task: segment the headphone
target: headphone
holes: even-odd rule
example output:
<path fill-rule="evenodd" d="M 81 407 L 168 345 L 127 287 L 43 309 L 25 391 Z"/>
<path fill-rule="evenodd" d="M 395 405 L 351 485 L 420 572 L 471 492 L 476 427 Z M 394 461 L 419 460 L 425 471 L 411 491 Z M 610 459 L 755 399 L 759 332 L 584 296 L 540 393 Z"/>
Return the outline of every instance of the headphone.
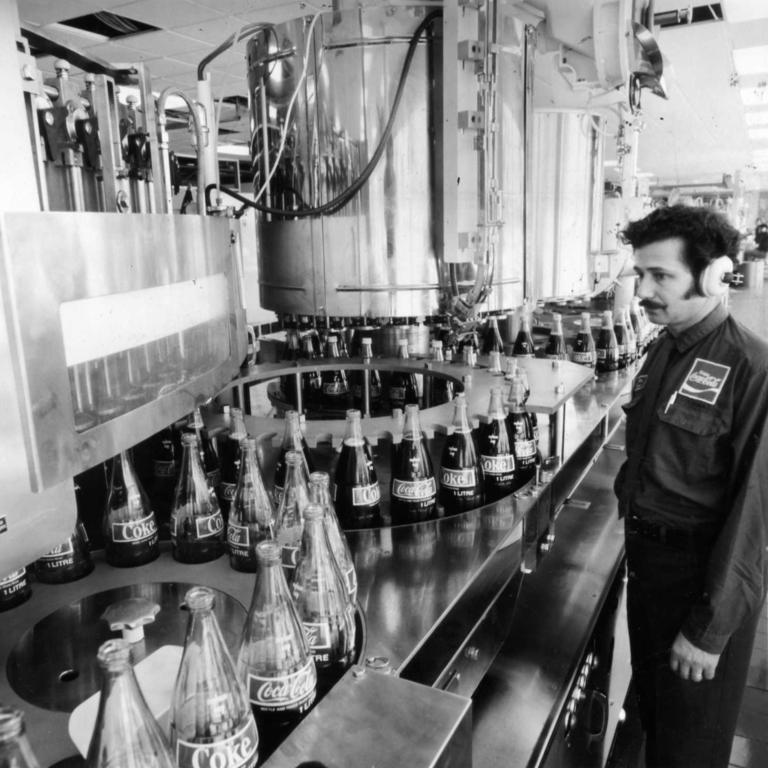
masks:
<path fill-rule="evenodd" d="M 704 296 L 722 296 L 726 294 L 728 290 L 729 284 L 726 280 L 726 276 L 733 271 L 734 268 L 732 260 L 728 256 L 722 255 L 710 262 L 700 274 L 698 280 L 698 288 L 700 293 Z"/>

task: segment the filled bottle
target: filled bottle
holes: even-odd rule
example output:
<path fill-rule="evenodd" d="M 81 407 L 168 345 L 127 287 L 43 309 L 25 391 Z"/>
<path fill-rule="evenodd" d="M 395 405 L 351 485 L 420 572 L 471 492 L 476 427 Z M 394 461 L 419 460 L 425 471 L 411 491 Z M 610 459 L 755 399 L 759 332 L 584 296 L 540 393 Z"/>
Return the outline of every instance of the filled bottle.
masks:
<path fill-rule="evenodd" d="M 334 474 L 335 487 L 334 500 L 339 520 L 344 528 L 365 528 L 381 525 L 380 500 L 380 491 L 377 475 L 368 445 L 363 436 L 360 411 L 355 409 L 347 410 L 345 433 L 341 451 Z"/>
<path fill-rule="evenodd" d="M 39 558 L 35 563 L 35 573 L 38 581 L 51 584 L 57 584 L 75 581 L 87 575 L 93 570 L 94 566 L 90 553 L 88 539 L 83 523 L 78 517 L 73 531 L 67 539 Z"/>
<path fill-rule="evenodd" d="M 637 338 L 631 320 L 629 306 L 625 306 L 623 309 L 624 324 L 626 329 L 627 347 L 627 363 L 629 367 L 638 359 L 638 349 Z"/>
<path fill-rule="evenodd" d="M 618 369 L 622 370 L 626 368 L 629 362 L 628 339 L 628 330 L 625 324 L 625 319 L 623 309 L 616 309 L 614 312 L 614 332 L 616 339 L 618 359 Z"/>
<path fill-rule="evenodd" d="M 324 511 L 320 505 L 310 503 L 304 511 L 305 521 L 300 553 L 291 586 L 291 590 L 298 615 L 308 639 L 310 652 L 314 660 L 317 673 L 318 694 L 322 696 L 334 685 L 352 663 L 355 646 L 355 626 L 353 608 L 349 598 L 347 586 L 330 548 L 323 521 Z"/>
<path fill-rule="evenodd" d="M 337 410 L 344 410 L 349 406 L 350 392 L 346 371 L 342 369 L 325 370 L 321 373 L 322 405 L 326 408 Z M 327 357 L 334 360 L 341 360 L 341 355 L 339 348 L 339 337 L 334 334 L 328 336 L 327 351 Z"/>
<path fill-rule="evenodd" d="M 644 321 L 639 297 L 633 296 L 630 302 L 629 311 L 630 322 L 633 328 L 636 337 L 637 345 L 637 351 L 638 357 L 644 353 L 646 345 L 646 329 Z"/>
<path fill-rule="evenodd" d="M 221 556 L 225 549 L 225 529 L 216 494 L 207 481 L 200 458 L 196 436 L 192 434 L 183 434 L 182 439 L 182 462 L 171 514 L 171 537 L 173 557 L 179 562 L 188 563 L 199 563 L 211 561 Z"/>
<path fill-rule="evenodd" d="M 489 355 L 493 352 L 497 352 L 502 356 L 504 353 L 504 345 L 498 325 L 498 318 L 495 316 L 490 316 L 487 320 L 486 328 L 483 341 L 483 353 Z"/>
<path fill-rule="evenodd" d="M 553 321 L 553 326 L 550 332 L 545 350 L 545 358 L 550 359 L 563 360 L 567 360 L 567 354 L 562 324 L 562 315 L 559 313 L 553 313 L 552 317 Z"/>
<path fill-rule="evenodd" d="M 238 473 L 238 479 L 227 525 L 227 543 L 231 568 L 240 571 L 255 572 L 257 568 L 256 547 L 261 540 L 274 538 L 275 510 L 270 497 L 265 488 L 257 456 L 256 440 L 249 438 L 242 440 Z"/>
<path fill-rule="evenodd" d="M 433 406 L 452 401 L 454 394 L 454 388 L 452 380 L 442 376 L 429 376 L 428 380 L 430 388 L 430 404 Z M 434 364 L 433 368 L 436 372 L 443 368 L 445 361 L 443 345 L 443 341 L 438 339 L 431 342 L 431 360 Z"/>
<path fill-rule="evenodd" d="M 295 318 L 291 318 L 285 322 L 286 339 L 283 350 L 282 361 L 286 366 L 295 366 L 301 357 L 300 340 Z M 297 407 L 298 402 L 297 389 L 297 377 L 293 374 L 288 374 L 280 377 L 280 389 L 284 399 L 294 407 Z"/>
<path fill-rule="evenodd" d="M 520 320 L 520 328 L 513 345 L 512 355 L 516 357 L 533 357 L 535 354 L 535 349 L 531 329 L 530 315 L 526 307 L 522 308 Z"/>
<path fill-rule="evenodd" d="M 230 416 L 230 427 L 228 433 L 218 442 L 221 473 L 221 480 L 218 487 L 218 495 L 219 504 L 225 524 L 227 522 L 237 485 L 239 473 L 240 459 L 240 450 L 241 442 L 248 437 L 242 410 L 236 407 L 232 407 L 229 412 Z"/>
<path fill-rule="evenodd" d="M 26 568 L 23 566 L 0 578 L 0 612 L 12 609 L 23 603 L 31 597 L 32 592 Z"/>
<path fill-rule="evenodd" d="M 314 368 L 303 368 L 302 379 L 302 394 L 305 409 L 319 407 L 321 400 L 321 389 L 322 385 L 320 372 Z M 316 337 L 309 333 L 301 337 L 301 359 L 315 362 L 319 356 L 313 340 Z"/>
<path fill-rule="evenodd" d="M 364 337 L 360 340 L 362 361 L 368 366 L 369 380 L 368 388 L 370 412 L 375 413 L 380 409 L 383 389 L 380 376 L 378 370 L 370 364 L 373 360 L 372 341 L 371 337 Z M 364 371 L 358 369 L 350 374 L 352 395 L 354 407 L 362 411 L 364 404 L 364 392 L 365 382 Z"/>
<path fill-rule="evenodd" d="M 212 440 L 204 424 L 200 408 L 196 407 L 193 412 L 185 431 L 195 435 L 201 462 L 205 472 L 205 476 L 211 488 L 217 493 L 221 477 L 220 461 Z"/>
<path fill-rule="evenodd" d="M 277 541 L 259 542 L 256 549 L 259 564 L 248 614 L 245 623 L 237 657 L 238 678 L 244 683 L 258 727 L 262 756 L 268 755 L 288 734 L 309 710 L 316 698 L 317 677 L 314 661 L 310 654 L 308 642 L 288 587 L 281 563 L 281 548 Z"/>
<path fill-rule="evenodd" d="M 405 420 L 401 443 L 394 446 L 390 488 L 391 492 L 390 510 L 393 524 L 418 522 L 436 518 L 436 507 L 437 487 L 431 459 L 420 424 L 419 409 L 417 405 L 407 405 L 405 409 Z"/>
<path fill-rule="evenodd" d="M 404 410 L 406 404 L 418 404 L 419 400 L 417 379 L 415 374 L 411 371 L 393 371 L 390 376 L 388 395 L 391 408 Z M 407 339 L 399 339 L 398 344 L 397 360 L 409 360 L 408 343 Z"/>
<path fill-rule="evenodd" d="M 147 495 L 141 485 L 134 469 L 129 452 L 124 451 L 112 458 L 109 475 L 109 488 L 102 525 L 106 560 L 111 566 L 128 567 L 146 564 L 156 559 L 160 553 L 157 523 Z"/>
<path fill-rule="evenodd" d="M 287 468 L 284 492 L 277 510 L 276 519 L 276 540 L 281 546 L 283 566 L 286 572 L 286 578 L 290 579 L 293 575 L 301 544 L 301 538 L 303 530 L 303 514 L 308 502 L 308 487 L 302 462 L 302 454 L 297 451 L 288 451 L 285 458 Z"/>
<path fill-rule="evenodd" d="M 494 501 L 507 495 L 515 490 L 515 462 L 514 453 L 509 434 L 503 402 L 503 395 L 501 387 L 491 387 L 487 422 L 480 425 L 478 438 L 480 458 L 484 479 L 485 502 Z"/>
<path fill-rule="evenodd" d="M 177 455 L 172 424 L 153 436 L 151 441 L 152 473 L 150 496 L 158 527 L 167 539 L 168 522 L 177 478 Z"/>
<path fill-rule="evenodd" d="M 596 344 L 596 370 L 597 374 L 617 371 L 619 366 L 619 349 L 612 321 L 612 314 L 610 310 L 606 310 L 602 315 L 601 327 Z"/>
<path fill-rule="evenodd" d="M 516 375 L 511 383 L 507 402 L 509 410 L 507 417 L 507 428 L 512 444 L 515 462 L 515 476 L 512 491 L 517 490 L 526 484 L 535 476 L 537 455 L 537 442 L 531 417 L 525 408 L 526 392 L 526 383 L 520 375 Z"/>
<path fill-rule="evenodd" d="M 195 586 L 186 592 L 185 604 L 189 614 L 182 656 L 173 691 L 170 712 L 170 743 L 178 768 L 196 768 L 220 766 L 230 768 L 253 768 L 257 764 L 259 739 L 257 727 L 248 697 L 225 643 L 213 610 L 215 597 L 213 590 L 203 586 Z"/>
<path fill-rule="evenodd" d="M 131 644 L 126 640 L 121 638 L 108 640 L 99 647 L 97 661 L 101 672 L 102 680 L 97 716 L 86 759 L 87 768 L 111 768 L 115 766 L 130 768 L 176 768 L 167 739 L 151 712 L 136 679 L 131 662 Z"/>
<path fill-rule="evenodd" d="M 32 750 L 26 735 L 23 712 L 7 706 L 0 705 L 0 768 L 40 768 L 40 765 Z"/>
<path fill-rule="evenodd" d="M 302 432 L 299 412 L 290 410 L 285 413 L 285 426 L 280 450 L 274 471 L 273 486 L 273 496 L 275 507 L 279 506 L 284 491 L 286 471 L 286 456 L 289 451 L 296 451 L 301 454 L 303 462 L 305 475 L 307 482 L 311 473 L 314 469 L 314 463 L 307 443 Z"/>
<path fill-rule="evenodd" d="M 445 509 L 446 514 L 456 514 L 483 504 L 483 479 L 474 435 L 469 424 L 466 396 L 462 392 L 454 397 L 454 414 L 452 422 L 453 432 L 447 436 L 442 453 L 440 471 L 440 489 L 438 499 Z"/>
<path fill-rule="evenodd" d="M 571 358 L 572 362 L 593 368 L 595 367 L 597 358 L 595 342 L 591 329 L 591 313 L 585 312 L 581 314 L 581 322 L 579 331 L 575 339 L 572 351 Z"/>

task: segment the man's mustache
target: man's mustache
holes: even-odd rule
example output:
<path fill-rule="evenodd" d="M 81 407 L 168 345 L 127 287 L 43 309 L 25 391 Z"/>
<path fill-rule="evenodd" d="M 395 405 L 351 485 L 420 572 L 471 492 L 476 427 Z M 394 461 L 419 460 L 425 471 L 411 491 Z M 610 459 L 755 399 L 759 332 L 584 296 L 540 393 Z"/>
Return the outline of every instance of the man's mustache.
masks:
<path fill-rule="evenodd" d="M 665 305 L 661 304 L 648 300 L 642 300 L 638 303 L 644 308 L 649 309 L 660 309 L 658 310 L 664 309 Z"/>

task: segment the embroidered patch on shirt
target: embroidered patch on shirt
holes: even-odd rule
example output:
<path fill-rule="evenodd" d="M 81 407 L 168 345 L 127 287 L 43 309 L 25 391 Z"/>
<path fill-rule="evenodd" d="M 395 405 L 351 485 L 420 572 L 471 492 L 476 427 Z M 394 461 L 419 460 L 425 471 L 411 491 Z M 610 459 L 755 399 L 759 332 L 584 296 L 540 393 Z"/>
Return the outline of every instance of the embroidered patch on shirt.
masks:
<path fill-rule="evenodd" d="M 682 395 L 711 405 L 715 404 L 719 395 L 730 372 L 730 367 L 702 359 L 697 357 L 678 391 Z"/>
<path fill-rule="evenodd" d="M 641 391 L 645 388 L 647 381 L 648 375 L 637 375 L 634 380 L 632 389 L 633 395 Z"/>

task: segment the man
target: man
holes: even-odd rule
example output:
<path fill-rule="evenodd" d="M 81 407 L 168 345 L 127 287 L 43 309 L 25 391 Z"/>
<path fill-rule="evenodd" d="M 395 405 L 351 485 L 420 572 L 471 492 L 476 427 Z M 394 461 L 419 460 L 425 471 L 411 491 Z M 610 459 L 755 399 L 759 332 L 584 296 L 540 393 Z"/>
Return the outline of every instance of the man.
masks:
<path fill-rule="evenodd" d="M 727 766 L 757 623 L 766 593 L 766 547 L 768 543 L 768 435 L 763 427 L 768 411 L 768 345 L 733 319 L 721 301 L 727 289 L 721 279 L 738 251 L 740 235 L 722 216 L 708 209 L 678 205 L 656 210 L 625 228 L 624 239 L 633 246 L 638 295 L 651 321 L 667 327 L 649 351 L 645 363 L 633 382 L 631 398 L 625 407 L 627 459 L 616 480 L 619 509 L 625 520 L 628 573 L 628 617 L 634 681 L 646 740 L 647 768 L 701 768 Z"/>

